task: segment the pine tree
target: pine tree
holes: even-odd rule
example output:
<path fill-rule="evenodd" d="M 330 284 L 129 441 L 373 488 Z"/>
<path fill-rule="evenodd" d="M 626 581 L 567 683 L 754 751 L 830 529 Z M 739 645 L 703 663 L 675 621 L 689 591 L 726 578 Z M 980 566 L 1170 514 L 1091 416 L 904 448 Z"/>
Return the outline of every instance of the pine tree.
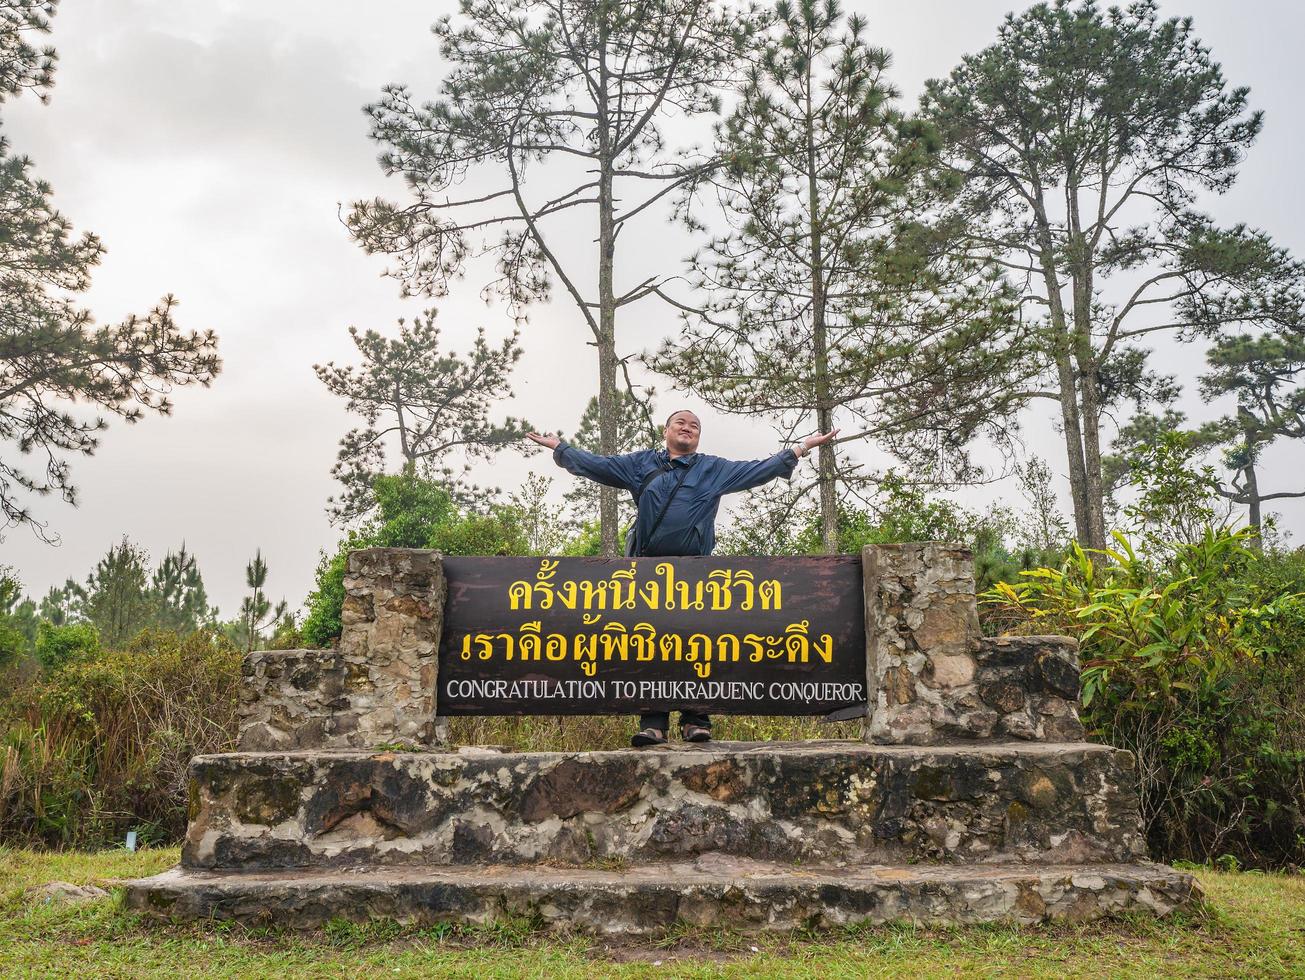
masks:
<path fill-rule="evenodd" d="M 840 440 L 874 438 L 944 479 L 967 474 L 965 445 L 980 430 L 1004 437 L 1007 393 L 1018 387 L 1019 347 L 1010 337 L 1018 328 L 1014 301 L 993 266 L 947 254 L 948 229 L 925 220 L 951 190 L 938 165 L 936 133 L 895 109 L 896 90 L 885 79 L 890 56 L 867 41 L 861 17 L 845 21 L 835 0 L 778 3 L 776 29 L 760 49 L 736 109 L 721 130 L 716 153 L 727 162 L 709 178 L 729 224 L 728 232 L 711 240 L 692 262 L 697 292 L 712 298 L 701 313 L 689 312 L 689 335 L 667 340 L 652 365 L 715 407 L 773 419 L 791 442 L 796 432 L 828 432 L 837 425 L 861 430 Z M 838 462 L 833 443 L 820 447 L 816 482 L 824 549 L 837 549 L 839 499 L 874 482 L 851 465 Z M 695 224 L 693 197 L 684 209 Z"/>
<path fill-rule="evenodd" d="M 1023 519 L 1018 525 L 1019 544 L 1024 549 L 1040 553 L 1052 553 L 1066 548 L 1070 538 L 1070 529 L 1060 510 L 1052 481 L 1052 472 L 1046 462 L 1037 456 L 1032 456 L 1016 467 L 1016 476 L 1028 507 Z"/>
<path fill-rule="evenodd" d="M 1101 446 L 1112 405 L 1130 400 L 1144 405 L 1172 386 L 1147 368 L 1146 338 L 1166 331 L 1183 338 L 1218 333 L 1231 325 L 1266 324 L 1294 317 L 1301 270 L 1263 234 L 1240 226 L 1221 228 L 1194 207 L 1199 192 L 1222 193 L 1234 184 L 1244 154 L 1261 130 L 1261 113 L 1250 110 L 1246 88 L 1231 88 L 1187 19 L 1161 20 L 1154 0 L 1104 10 L 1092 0 L 1054 0 L 1005 19 L 996 43 L 964 60 L 946 79 L 928 82 L 922 108 L 944 136 L 948 158 L 965 184 L 957 212 L 971 252 L 998 260 L 1028 293 L 1028 309 L 1044 309 L 1037 348 L 1045 360 L 1044 383 L 1026 386 L 1023 398 L 1055 400 L 1065 441 L 1077 540 L 1086 548 L 1105 548 L 1107 483 Z"/>
<path fill-rule="evenodd" d="M 283 598 L 274 608 L 264 591 L 268 569 L 259 549 L 254 558 L 246 566 L 246 581 L 251 593 L 242 599 L 241 616 L 236 625 L 238 639 L 243 642 L 247 653 L 261 644 L 263 630 L 281 621 L 288 613 L 287 603 Z"/>
<path fill-rule="evenodd" d="M 1284 325 L 1257 333 L 1241 332 L 1218 339 L 1207 351 L 1208 370 L 1199 381 L 1200 393 L 1209 403 L 1232 395 L 1236 403 L 1232 413 L 1197 425 L 1177 409 L 1139 413 L 1120 429 L 1102 463 L 1109 506 L 1122 517 L 1130 510 L 1119 501 L 1118 492 L 1127 487 L 1144 490 L 1152 470 L 1184 471 L 1195 476 L 1162 478 L 1177 487 L 1170 496 L 1199 495 L 1184 489 L 1184 481 L 1201 488 L 1203 496 L 1218 495 L 1230 504 L 1247 507 L 1247 524 L 1259 533 L 1265 527 L 1264 502 L 1305 497 L 1305 490 L 1285 489 L 1267 492 L 1261 487 L 1259 469 L 1265 452 L 1280 439 L 1305 439 L 1305 336 L 1300 325 Z M 1216 450 L 1221 450 L 1223 468 L 1232 472 L 1231 480 L 1219 479 L 1205 459 Z M 1263 542 L 1258 534 L 1250 546 L 1261 550 Z M 1214 513 L 1213 504 L 1202 504 Z"/>
<path fill-rule="evenodd" d="M 29 598 L 24 597 L 21 583 L 7 566 L 0 566 L 0 668 L 6 668 L 32 650 L 39 621 L 36 611 L 36 604 Z"/>
<path fill-rule="evenodd" d="M 1221 482 L 1217 491 L 1229 501 L 1248 507 L 1249 525 L 1259 531 L 1263 524 L 1263 501 L 1305 497 L 1305 490 L 1280 490 L 1266 493 L 1260 486 L 1258 468 L 1262 455 L 1271 444 L 1280 439 L 1305 439 L 1305 323 L 1249 336 L 1240 335 L 1221 338 L 1206 355 L 1210 370 L 1200 379 L 1201 394 L 1209 400 L 1232 394 L 1236 400 L 1236 410 L 1214 427 L 1225 447 L 1224 462 L 1234 475 L 1229 485 Z"/>
<path fill-rule="evenodd" d="M 89 312 L 78 308 L 69 297 L 89 288 L 91 270 L 104 253 L 100 240 L 90 233 L 74 234 L 70 222 L 53 207 L 50 186 L 35 176 L 30 159 L 11 154 L 7 139 L 0 137 L 0 436 L 18 455 L 35 457 L 37 472 L 18 466 L 11 455 L 0 460 L 0 527 L 26 524 L 46 538 L 45 527 L 31 511 L 29 497 L 56 493 L 69 503 L 78 502 L 67 454 L 94 454 L 107 421 L 74 413 L 72 405 L 81 402 L 135 423 L 147 412 L 169 415 L 172 405 L 167 395 L 173 387 L 197 383 L 207 386 L 220 370 L 214 333 L 184 333 L 173 320 L 174 299 L 167 295 L 147 316 L 133 316 L 116 326 L 96 326 Z M 28 38 L 46 33 L 58 0 L 10 0 L 0 3 L 0 101 L 27 91 L 44 101 L 53 82 L 55 54 L 51 48 L 34 48 Z"/>
<path fill-rule="evenodd" d="M 434 309 L 408 323 L 400 318 L 397 338 L 350 328 L 350 335 L 363 360 L 359 366 L 314 365 L 318 377 L 331 393 L 345 399 L 348 410 L 361 416 L 365 426 L 350 430 L 342 439 L 333 474 L 344 487 L 340 497 L 331 501 L 330 515 L 338 522 L 349 522 L 370 514 L 376 506 L 373 481 L 387 471 L 387 444 L 397 442 L 404 472 L 439 477 L 452 486 L 466 476 L 469 464 L 458 474 L 446 463 L 453 453 L 460 452 L 464 460 L 486 459 L 506 446 L 521 446 L 521 436 L 532 428 L 524 419 L 509 417 L 495 424 L 489 414 L 495 403 L 511 397 L 510 374 L 521 354 L 516 332 L 496 348 L 489 345 L 481 328 L 467 356 L 442 351 Z"/>
<path fill-rule="evenodd" d="M 637 398 L 624 391 L 617 392 L 616 405 L 618 423 L 615 452 L 620 454 L 658 447 L 662 441 L 660 426 L 654 421 L 651 413 L 655 389 L 647 388 L 642 397 Z M 600 485 L 588 480 L 572 481 L 564 496 L 565 504 L 582 526 L 591 524 L 600 515 Z M 601 452 L 601 415 L 598 398 L 591 398 L 581 418 L 575 434 L 570 440 L 572 444 L 592 452 Z M 617 495 L 617 514 L 622 527 L 633 520 L 635 510 L 629 494 L 621 493 Z"/>
<path fill-rule="evenodd" d="M 187 634 L 215 621 L 218 615 L 217 607 L 209 607 L 206 591 L 194 555 L 188 552 L 183 541 L 179 551 L 166 554 L 153 574 L 151 588 L 155 603 L 155 625 L 161 628 Z"/>
<path fill-rule="evenodd" d="M 84 586 L 69 579 L 65 587 L 72 619 L 92 624 L 98 632 L 105 648 L 114 649 L 122 647 L 142 629 L 154 625 L 157 611 L 156 601 L 147 584 L 148 555 L 125 537 L 116 546 L 112 546 L 87 577 Z"/>
<path fill-rule="evenodd" d="M 70 595 L 67 589 L 51 586 L 47 591 L 46 595 L 41 601 L 38 608 L 39 619 L 46 621 L 55 626 L 61 626 L 67 623 L 70 618 L 69 606 L 70 602 Z"/>
<path fill-rule="evenodd" d="M 743 38 L 756 26 L 746 12 L 733 16 L 713 0 L 465 0 L 458 21 L 446 17 L 434 26 L 448 70 L 437 102 L 418 103 L 404 85 L 389 86 L 380 102 L 368 108 L 385 173 L 403 176 L 415 199 L 406 206 L 380 199 L 355 203 L 347 222 L 366 252 L 388 254 L 398 262 L 392 271 L 407 292 L 440 296 L 472 257 L 492 253 L 497 266 L 485 293 L 505 297 L 514 313 L 549 296 L 559 283 L 588 328 L 597 351 L 600 453 L 616 453 L 619 435 L 617 315 L 622 308 L 659 293 L 671 275 L 664 262 L 644 256 L 647 271 L 626 288 L 617 284 L 618 239 L 638 249 L 636 218 L 653 219 L 656 204 L 715 165 L 667 145 L 660 125 L 669 117 L 692 120 L 717 111 L 719 87 L 735 73 Z M 585 261 L 568 262 L 558 248 L 588 213 L 596 230 L 595 249 Z M 618 553 L 616 492 L 602 488 L 600 510 L 604 553 Z M 470 176 L 478 188 L 458 195 L 450 192 Z"/>
<path fill-rule="evenodd" d="M 526 543 L 528 553 L 534 555 L 557 555 L 567 540 L 568 529 L 565 521 L 561 519 L 561 508 L 549 502 L 549 497 L 553 483 L 553 478 L 531 474 L 520 488 L 509 496 L 505 511 L 512 515 Z"/>

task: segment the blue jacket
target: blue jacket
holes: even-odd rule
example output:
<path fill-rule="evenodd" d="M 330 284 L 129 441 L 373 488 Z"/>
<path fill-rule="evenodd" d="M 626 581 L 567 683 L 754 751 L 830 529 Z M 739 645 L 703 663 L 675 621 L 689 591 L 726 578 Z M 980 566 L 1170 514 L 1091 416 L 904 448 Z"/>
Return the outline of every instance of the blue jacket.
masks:
<path fill-rule="evenodd" d="M 734 461 L 698 453 L 670 460 L 667 450 L 648 450 L 617 456 L 599 456 L 562 442 L 554 451 L 554 462 L 576 475 L 635 494 L 647 476 L 670 462 L 673 469 L 654 478 L 638 500 L 637 532 L 642 554 L 650 556 L 681 556 L 710 555 L 715 545 L 714 526 L 721 496 L 753 488 L 781 476 L 788 480 L 799 460 L 793 449 L 784 449 L 766 460 Z M 686 465 L 690 467 L 673 499 L 652 541 L 647 536 Z"/>

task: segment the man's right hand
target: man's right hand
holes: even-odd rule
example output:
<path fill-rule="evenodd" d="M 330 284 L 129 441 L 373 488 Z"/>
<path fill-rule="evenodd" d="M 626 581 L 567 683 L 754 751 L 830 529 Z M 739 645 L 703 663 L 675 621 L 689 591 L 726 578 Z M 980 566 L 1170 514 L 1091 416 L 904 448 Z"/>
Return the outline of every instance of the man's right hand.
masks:
<path fill-rule="evenodd" d="M 528 432 L 526 437 L 537 444 L 542 446 L 550 450 L 555 450 L 561 441 L 557 436 L 543 435 L 536 432 Z"/>

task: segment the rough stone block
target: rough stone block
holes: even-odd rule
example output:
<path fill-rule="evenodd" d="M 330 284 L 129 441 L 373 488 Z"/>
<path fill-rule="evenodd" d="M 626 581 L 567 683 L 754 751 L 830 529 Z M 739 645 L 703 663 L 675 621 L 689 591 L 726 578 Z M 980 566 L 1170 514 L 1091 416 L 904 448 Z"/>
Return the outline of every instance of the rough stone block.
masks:
<path fill-rule="evenodd" d="M 499 920 L 528 917 L 550 931 L 632 936 L 659 935 L 684 926 L 751 932 L 777 932 L 897 921 L 933 925 L 1003 922 L 1029 925 L 1051 921 L 1077 923 L 1128 912 L 1162 915 L 1198 905 L 1203 893 L 1192 875 L 1154 864 L 1063 866 L 861 866 L 830 869 L 792 866 L 712 855 L 694 861 L 640 865 L 618 870 L 502 867 L 351 869 L 347 871 L 241 873 L 174 870 L 155 877 L 126 883 L 127 906 L 159 921 L 221 920 L 313 930 L 339 917 L 360 923 L 387 920 L 425 926 L 446 923 L 487 925 Z"/>
<path fill-rule="evenodd" d="M 720 743 L 669 750 L 578 753 L 404 753 L 320 752 L 232 754 L 197 758 L 191 770 L 193 810 L 182 861 L 187 868 L 246 870 L 363 865 L 570 864 L 607 860 L 638 862 L 686 859 L 713 852 L 769 860 L 833 865 L 922 861 L 1067 863 L 1145 858 L 1131 753 L 1088 743 L 1053 745 L 1034 742 L 938 747 L 874 746 L 854 742 Z"/>
<path fill-rule="evenodd" d="M 1010 636 L 981 639 L 978 653 L 975 685 L 979 701 L 998 716 L 995 731 L 996 735 L 1050 741 L 1076 741 L 1084 737 L 1084 729 L 1078 714 L 1080 685 L 1077 640 L 1061 636 Z"/>
<path fill-rule="evenodd" d="M 439 553 L 423 549 L 376 549 L 353 552 L 349 557 L 345 578 L 346 596 L 342 613 L 343 632 L 337 648 L 325 650 L 254 651 L 245 658 L 240 706 L 240 748 L 246 752 L 302 749 L 369 748 L 399 744 L 417 747 L 438 746 L 443 734 L 435 715 L 438 654 L 446 589 Z"/>
<path fill-rule="evenodd" d="M 1066 637 L 982 637 L 979 632 L 971 553 L 956 544 L 869 545 L 863 552 L 868 688 L 872 695 L 862 737 L 873 743 L 929 745 L 961 740 L 997 738 L 1075 742 L 1085 735 L 1078 717 L 1079 673 L 1076 641 Z"/>
<path fill-rule="evenodd" d="M 975 598 L 972 553 L 959 545 L 935 542 L 867 546 L 862 553 L 866 620 L 867 688 L 871 695 L 864 734 L 868 741 L 887 744 L 933 744 L 984 726 L 987 717 L 968 718 L 967 705 L 959 700 L 973 688 L 980 633 Z"/>

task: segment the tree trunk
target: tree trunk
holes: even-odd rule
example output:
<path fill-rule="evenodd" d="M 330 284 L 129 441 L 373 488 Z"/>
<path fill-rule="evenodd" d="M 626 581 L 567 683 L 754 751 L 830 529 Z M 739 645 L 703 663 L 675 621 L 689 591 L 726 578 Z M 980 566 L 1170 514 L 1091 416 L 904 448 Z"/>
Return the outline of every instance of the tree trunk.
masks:
<path fill-rule="evenodd" d="M 599 64 L 599 90 L 597 94 L 599 153 L 598 207 L 599 213 L 599 262 L 598 275 L 599 335 L 597 340 L 599 384 L 599 452 L 603 455 L 614 455 L 618 449 L 619 430 L 616 381 L 618 365 L 615 346 L 615 327 L 614 256 L 616 232 L 614 214 L 612 143 L 607 103 L 608 75 L 606 60 L 607 29 L 605 21 L 600 25 Z M 615 488 L 601 486 L 599 491 L 601 548 L 602 554 L 609 557 L 619 555 L 623 549 L 618 548 L 618 514 Z"/>
<path fill-rule="evenodd" d="M 393 402 L 395 410 L 400 444 L 400 451 L 405 460 L 404 472 L 407 473 L 415 469 L 416 458 L 415 447 L 410 445 L 403 408 L 403 400 L 399 382 L 396 380 L 394 387 Z"/>
<path fill-rule="evenodd" d="M 1087 480 L 1079 411 L 1076 373 L 1067 353 L 1057 353 L 1056 361 L 1060 394 L 1061 420 L 1065 442 L 1076 538 L 1081 546 L 1088 547 L 1090 538 L 1088 521 Z"/>
<path fill-rule="evenodd" d="M 615 347 L 615 314 L 611 291 L 611 253 L 607 252 L 600 267 L 606 269 L 606 289 L 600 285 L 601 305 L 600 329 L 601 337 L 598 343 L 599 389 L 599 450 L 601 455 L 614 455 L 618 450 L 619 429 L 616 384 L 618 365 Z M 602 552 L 605 556 L 618 556 L 623 550 L 618 543 L 618 508 L 615 488 L 601 486 L 599 495 L 601 540 Z"/>
<path fill-rule="evenodd" d="M 1084 471 L 1084 493 L 1087 540 L 1082 546 L 1099 552 L 1105 548 L 1104 491 L 1101 469 L 1101 420 L 1099 362 L 1093 346 L 1092 333 L 1093 267 L 1091 251 L 1084 234 L 1079 208 L 1079 183 L 1077 175 L 1072 170 L 1066 177 L 1067 213 L 1070 233 L 1068 257 L 1070 266 L 1073 307 L 1072 341 L 1077 374 Z"/>
<path fill-rule="evenodd" d="M 815 146 L 815 128 L 812 99 L 814 57 L 807 57 L 805 126 L 808 187 L 808 221 L 810 249 L 812 300 L 812 325 L 814 348 L 814 387 L 817 431 L 823 433 L 832 430 L 832 407 L 829 388 L 829 350 L 826 315 L 827 297 L 822 227 L 820 217 L 820 199 Z M 818 449 L 818 482 L 820 509 L 822 550 L 828 555 L 838 551 L 838 524 L 837 473 L 834 444 L 825 444 Z"/>
<path fill-rule="evenodd" d="M 1260 535 L 1262 524 L 1262 510 L 1261 497 L 1258 490 L 1258 482 L 1256 468 L 1256 444 L 1250 414 L 1239 406 L 1239 416 L 1243 424 L 1243 444 L 1245 455 L 1245 464 L 1242 469 L 1245 480 L 1244 495 L 1249 508 L 1248 519 L 1249 526 L 1255 533 L 1250 547 L 1262 553 L 1263 545 Z"/>
<path fill-rule="evenodd" d="M 1079 371 L 1080 396 L 1082 401 L 1082 419 L 1087 511 L 1088 540 L 1084 547 L 1101 550 L 1106 546 L 1103 481 L 1101 472 L 1099 379 L 1095 363 Z"/>
<path fill-rule="evenodd" d="M 836 554 L 839 548 L 838 521 L 837 476 L 835 448 L 831 442 L 818 448 L 818 477 L 820 497 L 822 546 L 825 554 Z M 818 428 L 822 433 L 832 430 L 832 412 L 827 408 L 817 412 Z"/>
<path fill-rule="evenodd" d="M 1061 288 L 1048 226 L 1040 221 L 1040 263 L 1047 295 L 1051 325 L 1055 335 L 1055 354 L 1062 425 L 1065 443 L 1077 542 L 1082 546 L 1090 548 L 1090 526 L 1088 518 L 1088 483 L 1078 399 L 1077 377 L 1071 357 L 1068 327 L 1061 295 Z"/>
<path fill-rule="evenodd" d="M 1249 526 L 1256 532 L 1251 545 L 1256 551 L 1263 551 L 1263 544 L 1260 538 L 1262 523 L 1261 498 L 1258 492 L 1258 485 L 1255 464 L 1252 457 L 1243 468 L 1246 480 L 1246 493 L 1249 510 Z"/>

